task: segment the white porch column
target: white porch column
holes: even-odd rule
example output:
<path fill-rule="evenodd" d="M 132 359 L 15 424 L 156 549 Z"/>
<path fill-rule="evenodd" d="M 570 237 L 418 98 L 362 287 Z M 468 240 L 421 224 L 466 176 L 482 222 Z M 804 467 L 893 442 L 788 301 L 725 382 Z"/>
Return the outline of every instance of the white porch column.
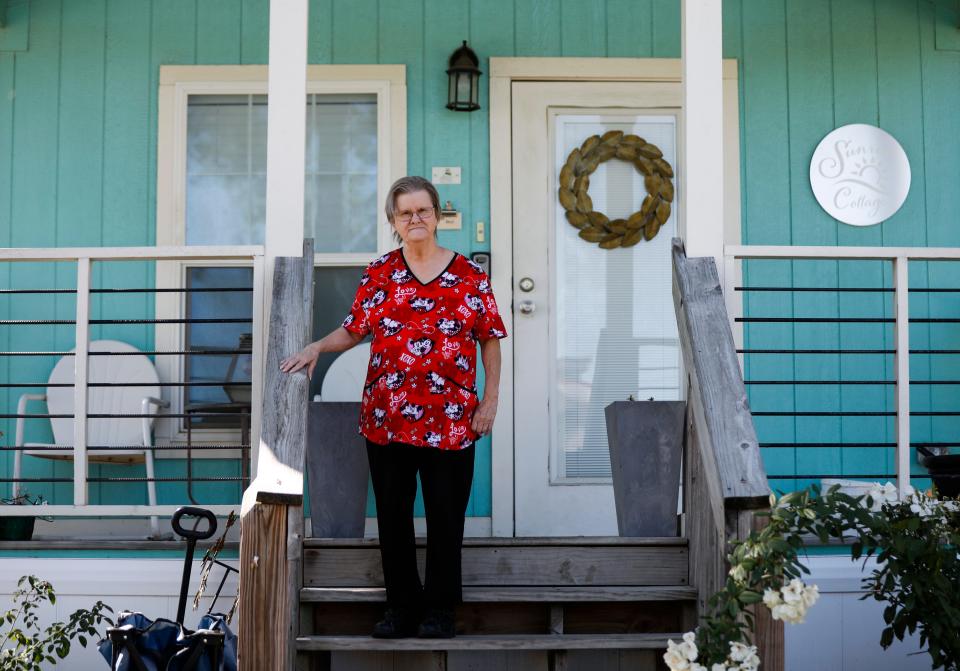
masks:
<path fill-rule="evenodd" d="M 265 247 L 263 261 L 255 271 L 253 280 L 263 282 L 260 310 L 254 309 L 255 320 L 254 361 L 259 373 L 252 376 L 257 388 L 252 390 L 251 429 L 251 474 L 256 478 L 261 447 L 260 439 L 267 354 L 266 347 L 269 329 L 274 266 L 277 256 L 301 256 L 303 252 L 306 95 L 308 0 L 270 0 L 269 32 L 267 162 Z"/>
<path fill-rule="evenodd" d="M 722 33 L 722 0 L 682 0 L 682 75 L 684 123 L 683 159 L 681 165 L 683 206 L 686 226 L 685 244 L 687 256 L 715 256 L 722 283 L 724 270 L 723 255 L 724 234 L 723 110 Z"/>
<path fill-rule="evenodd" d="M 272 259 L 278 256 L 300 256 L 302 252 L 304 205 L 305 132 L 308 0 L 270 0 L 268 112 L 265 255 L 267 259 L 266 278 L 272 278 Z"/>

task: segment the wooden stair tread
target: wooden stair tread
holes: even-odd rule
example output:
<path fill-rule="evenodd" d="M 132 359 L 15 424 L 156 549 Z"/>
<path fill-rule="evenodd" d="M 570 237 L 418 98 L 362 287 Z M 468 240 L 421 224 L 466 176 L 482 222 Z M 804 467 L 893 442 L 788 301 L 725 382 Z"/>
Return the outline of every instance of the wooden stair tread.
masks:
<path fill-rule="evenodd" d="M 637 634 L 526 634 L 504 635 L 462 635 L 449 639 L 423 639 L 419 638 L 379 639 L 368 636 L 301 636 L 296 639 L 297 649 L 303 652 L 337 650 L 366 651 L 406 651 L 473 650 L 563 650 L 588 649 L 666 649 L 668 639 L 680 640 L 683 634 L 641 633 Z"/>
<path fill-rule="evenodd" d="M 608 536 L 577 536 L 573 537 L 466 537 L 463 542 L 464 547 L 569 546 L 687 546 L 688 542 L 686 538 L 678 537 L 630 537 Z M 331 538 L 309 537 L 303 540 L 303 548 L 379 548 L 379 538 Z M 426 538 L 421 536 L 416 538 L 417 547 L 426 547 Z"/>
<path fill-rule="evenodd" d="M 685 585 L 671 586 L 563 586 L 463 586 L 463 602 L 549 602 L 553 603 L 566 602 L 652 601 L 694 600 L 697 596 L 697 588 Z M 385 590 L 381 587 L 306 587 L 301 590 L 301 602 L 321 603 L 338 602 L 385 602 Z"/>

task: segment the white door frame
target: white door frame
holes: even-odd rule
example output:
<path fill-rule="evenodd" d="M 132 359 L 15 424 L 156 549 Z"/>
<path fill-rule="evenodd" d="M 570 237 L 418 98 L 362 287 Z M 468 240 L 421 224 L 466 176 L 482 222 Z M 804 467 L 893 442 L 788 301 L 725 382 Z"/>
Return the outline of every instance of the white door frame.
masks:
<path fill-rule="evenodd" d="M 511 96 L 512 83 L 516 81 L 590 81 L 681 82 L 681 59 L 575 58 L 490 58 L 489 106 L 490 113 L 491 283 L 502 305 L 511 305 L 501 313 L 509 333 L 513 334 L 513 200 Z M 492 432 L 491 478 L 492 536 L 513 536 L 515 527 L 514 482 L 514 350 L 511 337 L 501 341 L 503 358 L 498 416 Z M 740 193 L 738 65 L 736 59 L 723 59 L 724 173 L 723 244 L 735 244 L 740 242 Z M 711 240 L 710 231 L 696 221 L 686 222 L 681 219 L 677 224 L 684 239 Z M 723 256 L 722 246 L 712 252 L 717 259 Z"/>

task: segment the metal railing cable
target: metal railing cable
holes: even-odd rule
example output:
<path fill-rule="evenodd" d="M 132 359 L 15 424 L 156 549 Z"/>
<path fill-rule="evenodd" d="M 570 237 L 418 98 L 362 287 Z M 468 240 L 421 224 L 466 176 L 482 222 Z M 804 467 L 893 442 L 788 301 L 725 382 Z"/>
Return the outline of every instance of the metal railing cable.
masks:
<path fill-rule="evenodd" d="M 0 447 L 0 454 L 26 452 L 74 461 L 73 477 L 65 477 L 61 469 L 51 469 L 46 477 L 39 477 L 35 467 L 17 477 L 0 477 L 0 482 L 43 484 L 73 483 L 73 506 L 51 501 L 55 514 L 80 514 L 88 504 L 87 484 L 160 483 L 185 483 L 188 501 L 197 504 L 195 495 L 223 497 L 224 490 L 194 490 L 194 484 L 213 483 L 240 485 L 233 497 L 239 504 L 239 494 L 250 481 L 251 450 L 259 434 L 258 381 L 261 355 L 251 336 L 238 347 L 210 347 L 208 339 L 196 347 L 155 348 L 131 351 L 89 351 L 93 328 L 112 329 L 108 338 L 123 340 L 124 326 L 189 329 L 247 325 L 253 334 L 262 329 L 263 247 L 197 247 L 46 249 L 0 250 L 0 261 L 9 265 L 27 261 L 61 267 L 64 261 L 76 264 L 76 288 L 34 286 L 0 289 L 0 326 L 9 327 L 0 338 L 0 363 L 32 359 L 41 363 L 7 369 L 21 371 L 21 379 L 0 380 L 0 392 L 45 401 L 46 390 L 72 389 L 76 401 L 71 412 L 55 411 L 29 412 L 0 407 L 0 420 L 18 421 L 18 431 L 4 431 L 9 437 Z M 253 267 L 253 283 L 245 286 L 121 287 L 91 286 L 91 265 L 102 262 L 221 261 L 244 261 Z M 174 357 L 180 360 L 168 370 L 181 370 L 181 377 L 156 382 L 130 379 L 88 379 L 85 359 L 128 356 Z M 161 444 L 88 444 L 88 422 L 136 421 L 168 422 Z M 178 403 L 167 411 L 149 412 L 145 399 L 143 412 L 90 405 L 91 392 L 154 387 L 171 391 Z M 206 314 L 150 314 L 155 311 L 186 308 L 176 296 L 197 300 L 204 294 L 249 296 L 253 315 L 218 314 L 205 307 Z M 11 342 L 25 343 L 19 328 L 74 327 L 76 350 L 9 347 Z M 119 475 L 113 470 L 86 471 L 88 462 L 121 460 L 131 464 L 137 452 L 164 455 L 162 471 L 145 475 Z M 22 438 L 29 422 L 73 420 L 73 441 L 29 443 Z M 198 357 L 230 358 L 230 369 L 224 381 L 202 375 L 184 377 L 188 361 L 200 362 Z M 62 357 L 84 357 L 78 364 L 74 382 L 41 382 L 36 380 Z M 112 309 L 107 302 L 111 296 L 157 296 L 157 302 L 148 301 L 111 319 L 94 311 Z M 61 313 L 63 297 L 70 298 L 75 317 L 37 315 L 38 309 L 49 308 Z M 107 508 L 117 508 L 114 514 L 123 515 L 131 506 L 148 515 L 151 506 L 121 504 L 96 506 L 98 516 Z M 240 370 L 234 374 L 239 356 L 252 360 L 253 380 Z M 206 454 L 217 460 L 194 472 L 193 455 Z M 217 306 L 237 305 L 235 300 L 218 300 Z M 239 428 L 241 440 L 233 441 L 230 435 Z M 186 462 L 186 474 L 172 473 Z M 222 402 L 217 400 L 218 387 L 226 393 Z M 204 392 L 200 397 L 191 395 L 192 388 Z M 62 342 L 62 333 L 54 331 L 56 339 Z"/>
<path fill-rule="evenodd" d="M 929 477 L 917 464 L 914 453 L 918 447 L 946 450 L 954 446 L 943 424 L 909 426 L 913 422 L 960 417 L 960 395 L 952 392 L 960 382 L 950 357 L 960 354 L 953 325 L 960 324 L 960 317 L 946 301 L 960 292 L 957 286 L 909 286 L 910 279 L 935 284 L 925 266 L 911 278 L 910 263 L 921 261 L 932 267 L 960 259 L 960 249 L 727 246 L 727 286 L 741 309 L 733 318 L 744 375 L 764 454 L 776 452 L 782 466 L 789 463 L 789 450 L 809 448 L 825 472 L 816 472 L 796 459 L 786 472 L 768 472 L 768 479 L 781 482 L 841 478 L 863 480 L 895 478 L 900 487 Z M 880 472 L 863 461 L 844 461 L 843 450 L 862 448 L 893 451 L 895 471 Z M 881 272 L 879 266 L 850 266 L 845 263 L 866 261 L 886 264 Z M 794 286 L 784 285 L 784 275 L 807 278 Z M 810 278 L 825 279 L 836 286 L 811 286 Z M 866 277 L 868 282 L 845 286 L 843 280 Z M 828 425 L 800 421 L 816 419 L 834 420 Z M 871 424 L 845 424 L 874 418 L 882 421 Z M 918 432 L 925 440 L 911 440 L 911 431 Z M 828 266 L 803 265 L 810 262 L 833 262 Z M 874 442 L 868 438 L 871 431 L 878 437 Z M 874 277 L 880 285 L 867 286 Z M 911 408 L 911 391 L 917 398 Z"/>

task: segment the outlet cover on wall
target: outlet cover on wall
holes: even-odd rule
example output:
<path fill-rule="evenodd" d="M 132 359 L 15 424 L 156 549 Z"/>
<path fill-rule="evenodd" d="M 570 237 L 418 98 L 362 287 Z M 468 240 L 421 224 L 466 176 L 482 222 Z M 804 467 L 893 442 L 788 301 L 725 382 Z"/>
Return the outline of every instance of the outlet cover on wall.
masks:
<path fill-rule="evenodd" d="M 455 167 L 435 167 L 432 167 L 432 180 L 433 184 L 461 184 L 461 169 L 459 166 Z"/>

